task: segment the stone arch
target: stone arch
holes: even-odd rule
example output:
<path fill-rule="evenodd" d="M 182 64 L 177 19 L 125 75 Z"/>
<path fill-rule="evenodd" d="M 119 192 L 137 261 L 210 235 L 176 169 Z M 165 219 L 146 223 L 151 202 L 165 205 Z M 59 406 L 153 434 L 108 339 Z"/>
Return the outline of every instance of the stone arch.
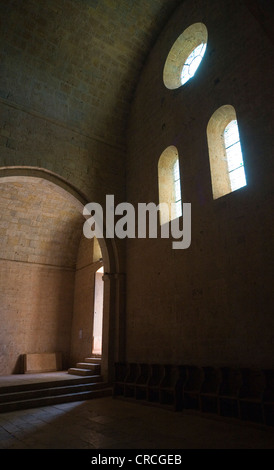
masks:
<path fill-rule="evenodd" d="M 168 210 L 160 210 L 160 221 L 161 225 L 165 224 L 177 217 L 173 206 L 175 202 L 175 193 L 174 182 L 173 167 L 177 161 L 179 165 L 179 156 L 177 148 L 175 146 L 171 145 L 164 150 L 161 155 L 158 161 L 158 184 L 159 200 L 159 204 L 165 204 L 168 208 Z M 180 192 L 181 190 L 181 182 L 180 184 Z"/>
<path fill-rule="evenodd" d="M 102 254 L 105 269 L 104 282 L 105 280 L 104 297 L 104 312 L 103 343 L 102 374 L 107 380 L 111 380 L 113 376 L 115 360 L 120 359 L 124 353 L 124 345 L 125 341 L 124 336 L 121 332 L 124 329 L 120 326 L 123 321 L 123 311 L 124 273 L 120 273 L 120 259 L 119 250 L 116 245 L 116 241 L 112 239 L 103 238 L 98 240 Z M 45 181 L 74 205 L 77 211 L 83 213 L 83 207 L 89 202 L 87 196 L 60 176 L 43 168 L 29 167 L 2 167 L 0 170 L 0 183 L 11 182 L 30 182 L 38 179 Z"/>
<path fill-rule="evenodd" d="M 237 119 L 235 108 L 231 105 L 223 105 L 214 112 L 209 121 L 207 127 L 207 133 L 211 178 L 213 199 L 217 199 L 231 192 L 230 182 L 227 167 L 226 156 L 223 137 L 223 133 L 225 128 L 232 119 Z"/>

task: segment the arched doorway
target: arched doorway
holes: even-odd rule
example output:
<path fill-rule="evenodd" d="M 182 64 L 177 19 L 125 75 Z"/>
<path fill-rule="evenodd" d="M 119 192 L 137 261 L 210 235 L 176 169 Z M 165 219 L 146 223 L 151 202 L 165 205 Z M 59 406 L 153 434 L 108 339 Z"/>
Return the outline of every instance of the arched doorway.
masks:
<path fill-rule="evenodd" d="M 116 283 L 117 275 L 119 278 L 119 269 L 118 254 L 114 239 L 110 240 L 100 239 L 99 242 L 103 260 L 104 268 L 104 281 L 103 298 L 104 300 L 102 328 L 102 350 L 103 354 L 102 361 L 102 375 L 108 379 L 112 374 L 114 361 L 117 360 L 116 352 L 121 350 L 119 334 L 117 336 L 117 319 L 119 324 L 121 320 L 121 312 L 117 298 L 117 294 L 119 297 L 120 283 Z M 74 207 L 75 211 L 82 214 L 84 205 L 88 202 L 87 198 L 71 185 L 57 175 L 43 169 L 20 167 L 12 168 L 0 168 L 0 183 L 19 183 L 27 186 L 31 183 L 37 182 L 54 193 L 59 193 L 63 199 L 69 201 L 69 204 Z M 39 306 L 39 298 L 37 302 Z M 64 319 L 63 324 L 66 324 Z"/>

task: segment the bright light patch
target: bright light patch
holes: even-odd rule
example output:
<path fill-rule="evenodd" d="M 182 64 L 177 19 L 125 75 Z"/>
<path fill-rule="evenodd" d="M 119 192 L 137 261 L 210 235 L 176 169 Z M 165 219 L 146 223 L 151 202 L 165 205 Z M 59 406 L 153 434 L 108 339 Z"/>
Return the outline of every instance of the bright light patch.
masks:
<path fill-rule="evenodd" d="M 229 175 L 231 186 L 232 191 L 239 189 L 247 185 L 246 180 L 243 160 L 240 141 L 239 133 L 238 129 L 237 120 L 232 120 L 224 130 L 224 139 L 226 151 L 228 167 Z"/>
<path fill-rule="evenodd" d="M 182 212 L 181 195 L 180 175 L 179 164 L 179 160 L 177 159 L 174 164 L 173 167 L 173 180 L 174 184 L 175 204 L 175 213 L 176 217 L 178 217 L 182 216 Z"/>
<path fill-rule="evenodd" d="M 184 85 L 188 80 L 194 76 L 202 60 L 206 50 L 207 45 L 206 43 L 202 43 L 196 47 L 190 54 L 187 59 L 183 67 L 181 75 L 181 84 Z"/>

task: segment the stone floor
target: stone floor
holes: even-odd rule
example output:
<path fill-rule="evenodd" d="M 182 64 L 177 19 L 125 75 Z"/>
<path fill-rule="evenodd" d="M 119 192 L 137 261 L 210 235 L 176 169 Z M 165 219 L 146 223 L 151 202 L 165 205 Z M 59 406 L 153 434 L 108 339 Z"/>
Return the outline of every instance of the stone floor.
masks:
<path fill-rule="evenodd" d="M 164 409 L 108 397 L 82 402 L 77 402 L 0 414 L 0 449 L 182 449 L 274 449 L 274 429 L 266 427 L 205 416 L 196 415 L 192 413 L 177 413 Z"/>
<path fill-rule="evenodd" d="M 71 381 L 73 378 L 76 382 L 82 380 L 82 377 L 74 375 L 70 375 L 67 371 L 61 371 L 59 372 L 53 372 L 30 374 L 17 374 L 4 376 L 0 376 L 0 393 L 2 387 L 16 386 L 21 385 L 32 384 L 37 383 L 57 381 L 62 381 L 66 380 Z"/>

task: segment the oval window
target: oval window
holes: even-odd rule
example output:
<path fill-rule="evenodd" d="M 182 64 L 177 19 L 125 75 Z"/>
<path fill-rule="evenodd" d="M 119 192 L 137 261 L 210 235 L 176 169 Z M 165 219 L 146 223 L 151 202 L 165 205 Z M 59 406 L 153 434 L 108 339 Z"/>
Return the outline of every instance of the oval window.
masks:
<path fill-rule="evenodd" d="M 185 84 L 188 80 L 194 76 L 204 56 L 207 44 L 203 43 L 202 43 L 194 49 L 190 54 L 187 59 L 183 67 L 181 75 L 181 85 Z"/>
<path fill-rule="evenodd" d="M 165 86 L 169 89 L 176 89 L 183 85 L 194 76 L 204 56 L 206 50 L 208 34 L 206 26 L 202 23 L 195 23 L 189 27 L 177 38 L 170 51 L 166 60 L 163 73 L 163 79 Z"/>

